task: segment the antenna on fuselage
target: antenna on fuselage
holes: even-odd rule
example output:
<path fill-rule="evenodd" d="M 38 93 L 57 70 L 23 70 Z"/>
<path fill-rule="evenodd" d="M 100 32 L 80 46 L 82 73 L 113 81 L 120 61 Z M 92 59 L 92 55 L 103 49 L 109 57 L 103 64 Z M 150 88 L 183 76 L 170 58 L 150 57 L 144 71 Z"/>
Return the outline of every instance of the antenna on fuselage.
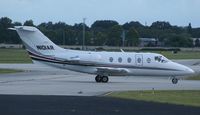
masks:
<path fill-rule="evenodd" d="M 122 52 L 124 52 L 124 50 L 122 49 L 119 50 Z"/>

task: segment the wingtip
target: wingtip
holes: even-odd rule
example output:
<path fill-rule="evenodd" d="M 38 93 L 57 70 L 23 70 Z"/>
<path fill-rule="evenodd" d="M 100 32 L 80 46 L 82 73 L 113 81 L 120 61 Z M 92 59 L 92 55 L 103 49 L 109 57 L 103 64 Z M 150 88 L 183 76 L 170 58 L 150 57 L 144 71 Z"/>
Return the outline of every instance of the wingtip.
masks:
<path fill-rule="evenodd" d="M 7 29 L 12 30 L 16 31 L 16 28 L 9 28 Z"/>

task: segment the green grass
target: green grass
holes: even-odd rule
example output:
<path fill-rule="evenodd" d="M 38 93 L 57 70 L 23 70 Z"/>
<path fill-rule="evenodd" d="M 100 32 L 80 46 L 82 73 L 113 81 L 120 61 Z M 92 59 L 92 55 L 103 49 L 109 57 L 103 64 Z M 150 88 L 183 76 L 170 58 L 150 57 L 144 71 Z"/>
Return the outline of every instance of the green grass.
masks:
<path fill-rule="evenodd" d="M 169 59 L 200 59 L 200 52 L 196 51 L 178 51 L 178 53 L 174 54 L 173 55 L 172 51 L 134 51 L 137 52 L 145 52 L 158 53 L 163 55 Z M 132 51 L 127 51 L 130 52 Z"/>
<path fill-rule="evenodd" d="M 0 63 L 31 63 L 31 59 L 29 57 L 27 53 L 24 49 L 0 49 Z"/>
<path fill-rule="evenodd" d="M 186 78 L 188 80 L 200 80 L 200 75 L 198 75 L 200 74 L 196 75 Z"/>
<path fill-rule="evenodd" d="M 12 73 L 23 72 L 21 70 L 17 70 L 7 69 L 0 69 L 0 74 L 5 74 Z"/>
<path fill-rule="evenodd" d="M 165 103 L 181 105 L 194 106 L 200 107 L 200 91 L 155 91 L 153 94 L 153 91 L 132 91 L 128 92 L 115 92 L 107 96 L 118 98 L 126 99 L 137 100 L 141 100 L 149 102 L 154 102 Z"/>
<path fill-rule="evenodd" d="M 184 51 L 181 51 L 176 54 L 174 54 L 170 51 L 159 51 L 154 53 L 158 53 L 163 55 L 169 59 L 200 59 L 200 52 L 196 52 L 192 51 L 191 52 L 187 51 L 188 52 Z"/>

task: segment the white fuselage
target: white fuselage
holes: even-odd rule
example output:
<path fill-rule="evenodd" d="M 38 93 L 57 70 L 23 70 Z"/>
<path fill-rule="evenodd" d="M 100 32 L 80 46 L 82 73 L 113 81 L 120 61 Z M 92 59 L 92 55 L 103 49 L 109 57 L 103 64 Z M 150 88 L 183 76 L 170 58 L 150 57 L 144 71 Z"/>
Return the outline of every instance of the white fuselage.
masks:
<path fill-rule="evenodd" d="M 124 52 L 98 52 L 82 51 L 70 50 L 66 50 L 66 52 L 58 53 L 52 57 L 59 57 L 59 58 L 77 62 L 80 62 L 77 64 L 63 64 L 61 63 L 41 62 L 52 66 L 67 69 L 74 71 L 92 74 L 98 74 L 98 68 L 113 68 L 120 71 L 123 70 L 127 72 L 122 72 L 112 73 L 112 71 L 107 73 L 106 74 L 110 76 L 112 75 L 117 76 L 123 75 L 124 76 L 172 76 L 179 76 L 186 75 L 194 73 L 195 72 L 191 69 L 185 66 L 171 61 L 159 54 L 153 53 L 138 53 L 132 52 L 134 53 Z M 160 56 L 161 57 L 160 61 L 156 60 L 155 61 L 155 57 L 159 57 Z"/>

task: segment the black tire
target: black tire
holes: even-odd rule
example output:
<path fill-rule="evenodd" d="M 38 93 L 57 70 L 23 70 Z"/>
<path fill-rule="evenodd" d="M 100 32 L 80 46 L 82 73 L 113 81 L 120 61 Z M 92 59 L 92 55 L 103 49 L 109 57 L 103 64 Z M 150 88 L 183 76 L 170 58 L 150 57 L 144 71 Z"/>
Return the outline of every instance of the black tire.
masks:
<path fill-rule="evenodd" d="M 102 82 L 102 77 L 99 75 L 98 74 L 95 78 L 95 80 L 97 83 Z"/>
<path fill-rule="evenodd" d="M 177 84 L 178 83 L 178 79 L 177 78 L 173 78 L 172 81 L 173 84 Z"/>
<path fill-rule="evenodd" d="M 107 83 L 109 80 L 108 76 L 103 76 L 102 78 L 102 82 L 105 83 Z"/>

